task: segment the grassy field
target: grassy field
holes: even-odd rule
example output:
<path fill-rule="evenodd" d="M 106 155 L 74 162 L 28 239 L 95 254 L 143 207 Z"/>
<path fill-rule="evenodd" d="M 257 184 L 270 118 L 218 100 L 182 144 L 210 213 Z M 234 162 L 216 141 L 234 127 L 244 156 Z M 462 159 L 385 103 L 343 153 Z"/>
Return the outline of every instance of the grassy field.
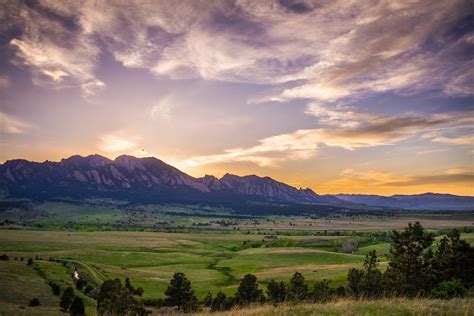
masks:
<path fill-rule="evenodd" d="M 315 214 L 303 216 L 264 216 L 238 215 L 229 211 L 215 208 L 180 205 L 138 205 L 100 204 L 95 203 L 73 203 L 61 202 L 27 203 L 20 207 L 7 207 L 0 210 L 0 221 L 7 219 L 16 223 L 42 228 L 77 228 L 81 226 L 116 229 L 120 228 L 131 229 L 167 230 L 180 229 L 230 231 L 252 231 L 256 230 L 267 231 L 297 232 L 304 233 L 326 231 L 370 231 L 400 229 L 404 228 L 409 222 L 420 221 L 426 229 L 446 229 L 456 227 L 472 227 L 474 223 L 474 212 L 443 212 L 383 211 L 372 214 L 361 214 L 354 212 L 327 214 Z"/>
<path fill-rule="evenodd" d="M 163 296 L 170 279 L 175 272 L 183 272 L 190 280 L 199 298 L 203 298 L 209 291 L 214 294 L 220 290 L 232 296 L 240 279 L 247 273 L 255 274 L 263 287 L 272 279 L 287 281 L 295 271 L 300 271 L 310 283 L 324 278 L 332 280 L 331 286 L 345 285 L 348 268 L 361 266 L 367 252 L 373 248 L 384 254 L 389 248 L 389 243 L 378 241 L 371 243 L 362 237 L 342 236 L 280 235 L 267 241 L 265 235 L 255 233 L 229 232 L 174 233 L 156 232 L 104 232 L 48 231 L 0 229 L 0 250 L 10 257 L 10 261 L 0 261 L 0 314 L 53 314 L 59 312 L 57 297 L 53 295 L 47 283 L 51 281 L 58 282 L 63 289 L 73 284 L 71 273 L 62 263 L 52 262 L 48 258 L 62 259 L 76 267 L 82 275 L 86 275 L 99 286 L 105 279 L 129 277 L 134 285 L 144 287 L 144 298 L 159 298 Z M 357 242 L 361 245 L 354 253 L 343 253 L 336 247 L 346 241 Z M 94 300 L 84 297 L 88 314 L 95 311 Z M 32 297 L 37 297 L 42 304 L 37 308 L 26 307 Z M 31 266 L 27 266 L 27 258 L 40 258 Z M 462 236 L 472 242 L 474 234 L 465 234 Z M 385 258 L 381 255 L 381 268 L 386 267 Z M 301 305 L 301 314 L 311 314 Z M 284 308 L 280 313 L 285 314 Z"/>
<path fill-rule="evenodd" d="M 430 316 L 434 315 L 455 316 L 462 315 L 466 316 L 473 315 L 474 309 L 474 299 L 452 299 L 448 301 L 420 299 L 385 299 L 370 301 L 339 300 L 323 304 L 301 304 L 295 305 L 287 304 L 276 306 L 267 305 L 234 310 L 229 312 L 214 315 L 228 315 L 232 316 L 243 315 L 266 315 L 270 316 L 277 315 L 281 316 L 286 315 L 325 315 L 336 316 L 365 315 L 384 316 L 388 315 L 393 316 L 420 315 Z"/>
<path fill-rule="evenodd" d="M 105 279 L 130 277 L 133 285 L 144 288 L 144 298 L 151 299 L 162 298 L 174 272 L 183 272 L 190 279 L 198 297 L 203 299 L 208 292 L 215 294 L 220 290 L 229 295 L 233 295 L 241 278 L 248 273 L 255 274 L 263 287 L 272 279 L 286 282 L 296 271 L 301 272 L 309 283 L 326 278 L 331 280 L 331 286 L 346 285 L 347 271 L 352 267 L 360 267 L 369 250 L 377 250 L 383 270 L 387 264 L 385 255 L 389 250 L 387 230 L 403 228 L 409 222 L 420 221 L 426 228 L 435 231 L 456 227 L 473 227 L 474 213 L 430 213 L 414 212 L 406 214 L 350 215 L 335 214 L 330 216 L 234 216 L 225 210 L 211 209 L 196 210 L 193 206 L 159 205 L 139 205 L 131 209 L 120 204 L 108 205 L 81 203 L 48 202 L 21 209 L 5 209 L 0 212 L 0 219 L 15 222 L 0 227 L 0 254 L 8 254 L 10 261 L 0 261 L 0 314 L 49 315 L 59 314 L 59 298 L 53 295 L 48 282 L 54 282 L 63 289 L 74 284 L 71 269 L 76 269 L 98 287 Z M 323 310 L 332 315 L 359 313 L 364 307 L 369 315 L 376 310 L 375 305 L 352 302 L 354 309 L 350 309 L 342 303 L 326 304 Z M 313 314 L 315 307 L 303 305 L 294 308 L 286 305 L 275 309 L 269 306 L 259 307 L 248 313 L 279 314 Z M 415 311 L 411 300 L 387 302 L 400 314 L 410 314 L 409 310 Z M 88 314 L 95 314 L 95 301 L 81 294 Z M 447 308 L 445 302 L 422 301 L 426 305 L 441 311 Z M 33 308 L 27 305 L 34 296 L 40 300 L 41 306 Z M 474 244 L 474 233 L 464 233 L 463 238 Z M 34 258 L 34 265 L 27 265 L 28 258 Z M 423 314 L 426 310 L 415 310 Z"/>

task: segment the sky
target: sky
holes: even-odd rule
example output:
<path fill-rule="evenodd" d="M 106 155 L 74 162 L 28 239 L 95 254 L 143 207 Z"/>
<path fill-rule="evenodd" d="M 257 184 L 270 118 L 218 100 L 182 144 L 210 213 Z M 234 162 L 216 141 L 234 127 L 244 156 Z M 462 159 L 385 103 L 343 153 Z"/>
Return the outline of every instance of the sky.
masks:
<path fill-rule="evenodd" d="M 268 176 L 298 187 L 310 187 L 318 193 L 411 194 L 429 192 L 474 195 L 474 3 L 468 0 L 430 1 L 354 1 L 348 0 L 210 1 L 23 1 L 5 0 L 0 2 L 0 161 L 19 158 L 37 161 L 57 161 L 75 154 L 87 155 L 96 153 L 111 158 L 125 154 L 140 157 L 154 156 L 194 176 L 234 174 Z"/>

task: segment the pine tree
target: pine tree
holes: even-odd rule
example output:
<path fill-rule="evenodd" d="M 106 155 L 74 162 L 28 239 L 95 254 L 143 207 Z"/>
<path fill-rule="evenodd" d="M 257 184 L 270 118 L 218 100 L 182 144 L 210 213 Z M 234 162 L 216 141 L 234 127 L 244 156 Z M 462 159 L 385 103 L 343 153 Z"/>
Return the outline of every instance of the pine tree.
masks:
<path fill-rule="evenodd" d="M 365 277 L 365 273 L 362 269 L 351 268 L 348 273 L 348 286 L 352 294 L 355 298 L 359 298 L 361 294 L 362 296 L 363 290 L 363 281 Z"/>
<path fill-rule="evenodd" d="M 453 280 L 456 279 L 461 281 L 466 288 L 471 288 L 474 284 L 474 248 L 468 243 L 460 238 L 459 230 L 458 232 L 455 228 L 451 233 L 441 239 L 437 249 L 434 254 L 432 265 L 433 275 L 436 283 Z"/>
<path fill-rule="evenodd" d="M 267 294 L 270 301 L 275 304 L 277 303 L 281 303 L 285 301 L 287 294 L 286 285 L 282 282 L 277 282 L 272 279 L 267 286 Z"/>
<path fill-rule="evenodd" d="M 389 265 L 384 275 L 385 283 L 389 292 L 396 295 L 415 296 L 426 291 L 429 286 L 429 275 L 430 269 L 429 264 L 431 261 L 431 252 L 429 251 L 434 239 L 432 234 L 425 232 L 421 224 L 417 222 L 414 224 L 409 224 L 403 232 L 392 231 L 392 243 L 389 256 Z"/>
<path fill-rule="evenodd" d="M 134 296 L 144 291 L 140 289 L 134 289 L 128 281 L 128 286 L 123 286 L 119 278 L 113 280 L 108 280 L 103 283 L 100 289 L 97 300 L 97 312 L 99 316 L 104 315 L 146 315 L 147 313 L 141 302 L 137 300 Z"/>
<path fill-rule="evenodd" d="M 236 299 L 239 304 L 244 305 L 255 302 L 259 302 L 263 299 L 263 295 L 262 290 L 260 290 L 257 282 L 257 278 L 253 275 L 247 273 L 241 281 L 236 294 Z"/>
<path fill-rule="evenodd" d="M 313 297 L 314 302 L 318 302 L 323 303 L 328 301 L 332 298 L 334 291 L 330 288 L 329 283 L 330 285 L 330 281 L 323 279 L 324 280 L 315 282 L 313 292 L 311 293 L 312 299 Z"/>
<path fill-rule="evenodd" d="M 173 306 L 177 306 L 179 310 L 182 310 L 187 312 L 196 310 L 198 306 L 197 303 L 197 299 L 192 288 L 190 282 L 183 273 L 175 273 L 173 277 L 170 281 L 170 284 L 167 289 L 165 293 L 168 298 L 166 300 L 169 305 Z"/>
<path fill-rule="evenodd" d="M 381 271 L 377 267 L 379 261 L 376 254 L 375 249 L 367 254 L 365 259 L 364 266 L 365 271 L 363 280 L 362 285 L 362 289 L 365 297 L 373 298 L 382 295 L 382 275 Z"/>
<path fill-rule="evenodd" d="M 298 301 L 307 299 L 308 295 L 308 288 L 305 282 L 305 280 L 301 273 L 297 272 L 296 271 L 290 280 L 290 283 L 288 289 L 288 296 L 289 300 Z"/>

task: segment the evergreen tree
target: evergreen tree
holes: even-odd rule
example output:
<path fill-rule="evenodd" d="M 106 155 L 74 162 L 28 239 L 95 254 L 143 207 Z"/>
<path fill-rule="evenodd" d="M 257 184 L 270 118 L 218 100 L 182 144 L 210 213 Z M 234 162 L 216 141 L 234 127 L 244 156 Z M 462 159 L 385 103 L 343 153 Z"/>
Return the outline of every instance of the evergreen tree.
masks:
<path fill-rule="evenodd" d="M 136 293 L 142 293 L 144 290 L 135 289 L 128 283 L 128 287 L 122 285 L 120 279 L 116 279 L 114 280 L 108 280 L 103 283 L 100 289 L 97 300 L 97 312 L 99 316 L 104 315 L 146 315 L 147 311 L 143 307 L 142 303 L 135 298 Z"/>
<path fill-rule="evenodd" d="M 362 290 L 365 297 L 373 298 L 382 295 L 382 275 L 381 271 L 377 268 L 379 260 L 377 258 L 376 251 L 374 250 L 368 253 L 365 258 L 364 267 L 365 271 L 362 283 Z"/>
<path fill-rule="evenodd" d="M 257 278 L 253 275 L 247 273 L 241 281 L 239 286 L 237 290 L 236 297 L 237 302 L 242 305 L 246 305 L 250 303 L 258 302 L 262 301 L 263 297 L 262 289 L 261 291 L 257 282 Z"/>
<path fill-rule="evenodd" d="M 333 292 L 329 285 L 331 281 L 324 279 L 321 281 L 317 281 L 314 286 L 313 292 L 311 293 L 313 298 L 314 302 L 318 302 L 322 303 L 326 302 L 330 300 L 333 294 Z"/>
<path fill-rule="evenodd" d="M 278 303 L 284 302 L 286 298 L 287 294 L 286 285 L 282 282 L 277 282 L 272 279 L 267 286 L 267 294 L 270 301 L 275 304 Z"/>
<path fill-rule="evenodd" d="M 68 287 L 63 293 L 60 300 L 60 306 L 63 311 L 66 312 L 68 311 L 75 297 L 74 289 L 72 287 Z"/>
<path fill-rule="evenodd" d="M 409 224 L 403 232 L 392 231 L 392 243 L 389 256 L 389 265 L 384 275 L 385 283 L 389 292 L 398 295 L 415 296 L 426 291 L 429 286 L 429 277 L 431 257 L 432 253 L 429 251 L 434 239 L 432 234 L 425 232 L 421 224 L 417 222 L 414 224 Z"/>
<path fill-rule="evenodd" d="M 307 298 L 308 294 L 308 288 L 305 282 L 305 280 L 301 273 L 297 272 L 296 271 L 290 280 L 290 283 L 288 289 L 288 296 L 289 300 L 297 301 L 304 300 Z"/>
<path fill-rule="evenodd" d="M 190 282 L 183 273 L 175 273 L 165 293 L 167 297 L 166 301 L 169 305 L 178 307 L 178 309 L 187 312 L 196 310 L 198 306 L 197 299 L 191 286 Z"/>
<path fill-rule="evenodd" d="M 73 316 L 85 316 L 85 308 L 82 299 L 78 296 L 76 296 L 72 303 L 70 307 L 70 315 Z"/>
<path fill-rule="evenodd" d="M 219 311 L 224 311 L 229 309 L 232 307 L 233 303 L 230 299 L 226 297 L 226 296 L 223 292 L 219 291 L 214 299 L 213 299 L 210 307 L 212 312 Z"/>
<path fill-rule="evenodd" d="M 434 254 L 432 265 L 433 275 L 435 283 L 457 279 L 461 281 L 466 288 L 474 287 L 474 248 L 464 240 L 460 239 L 459 231 L 455 229 L 441 240 Z"/>
<path fill-rule="evenodd" d="M 349 270 L 348 277 L 348 286 L 351 292 L 354 297 L 359 298 L 363 293 L 363 281 L 365 277 L 365 272 L 360 269 L 352 268 Z"/>

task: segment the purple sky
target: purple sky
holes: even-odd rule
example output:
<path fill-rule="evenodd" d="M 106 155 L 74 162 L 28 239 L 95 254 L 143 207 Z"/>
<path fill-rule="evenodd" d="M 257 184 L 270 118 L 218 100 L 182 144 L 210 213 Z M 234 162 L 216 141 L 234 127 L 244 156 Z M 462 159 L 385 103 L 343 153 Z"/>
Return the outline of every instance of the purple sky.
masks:
<path fill-rule="evenodd" d="M 0 159 L 58 160 L 71 155 L 96 153 L 113 158 L 119 155 L 155 156 L 195 176 L 230 173 L 267 175 L 297 186 L 310 187 L 319 193 L 418 193 L 427 191 L 474 195 L 474 5 L 472 1 L 263 1 L 52 1 L 3 1 L 0 7 Z"/>

